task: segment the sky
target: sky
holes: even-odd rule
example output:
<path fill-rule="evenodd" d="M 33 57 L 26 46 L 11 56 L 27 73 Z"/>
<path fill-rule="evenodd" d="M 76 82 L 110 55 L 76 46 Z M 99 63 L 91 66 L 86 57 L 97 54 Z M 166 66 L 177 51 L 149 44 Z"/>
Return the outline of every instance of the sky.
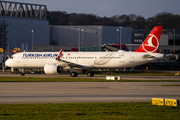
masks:
<path fill-rule="evenodd" d="M 20 2 L 27 3 L 38 4 L 47 5 L 48 12 L 49 11 L 65 11 L 68 13 L 78 13 L 93 14 L 102 17 L 111 17 L 115 15 L 121 15 L 125 14 L 127 15 L 131 14 L 140 15 L 146 18 L 152 17 L 159 13 L 164 12 L 173 13 L 171 14 L 176 14 L 180 15 L 180 0 L 3 0 L 5 1 Z"/>

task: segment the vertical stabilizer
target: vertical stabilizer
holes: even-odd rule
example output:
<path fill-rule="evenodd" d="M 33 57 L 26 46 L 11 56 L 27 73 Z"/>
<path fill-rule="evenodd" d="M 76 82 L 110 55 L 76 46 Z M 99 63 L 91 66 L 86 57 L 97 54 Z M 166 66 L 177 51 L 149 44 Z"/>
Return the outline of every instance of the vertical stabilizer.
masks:
<path fill-rule="evenodd" d="M 147 37 L 140 47 L 135 51 L 133 52 L 142 52 L 153 53 L 157 53 L 157 52 L 159 45 L 160 38 L 162 29 L 162 26 L 155 26 L 154 28 Z"/>

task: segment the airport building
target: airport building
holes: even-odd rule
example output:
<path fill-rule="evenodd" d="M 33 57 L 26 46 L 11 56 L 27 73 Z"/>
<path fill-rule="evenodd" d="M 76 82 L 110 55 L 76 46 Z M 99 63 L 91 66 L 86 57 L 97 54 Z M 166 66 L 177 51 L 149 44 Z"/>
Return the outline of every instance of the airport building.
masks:
<path fill-rule="evenodd" d="M 122 28 L 110 26 L 50 26 L 50 44 L 53 45 L 77 45 L 77 47 L 80 43 L 80 46 L 89 46 L 89 45 L 93 46 L 97 46 L 102 45 L 107 43 L 112 44 L 122 43 L 131 44 L 131 34 L 133 30 L 133 28 L 127 27 L 122 27 Z M 120 41 L 120 37 L 121 35 L 121 39 Z"/>
<path fill-rule="evenodd" d="M 129 27 L 123 27 L 105 26 L 60 26 L 54 26 L 50 25 L 49 28 L 49 34 L 50 42 L 49 40 L 50 45 L 36 45 L 34 46 L 34 50 L 39 51 L 57 51 L 63 48 L 66 51 L 71 51 L 72 48 L 79 48 L 83 51 L 97 51 L 101 50 L 99 51 L 103 50 L 98 48 L 102 47 L 105 44 L 117 44 L 122 43 L 122 44 L 126 43 L 127 44 L 131 44 L 132 35 L 131 34 L 133 30 L 133 28 Z"/>
<path fill-rule="evenodd" d="M 173 44 L 178 45 L 180 45 L 180 32 L 179 30 L 173 31 L 175 30 L 171 31 L 173 30 L 163 30 L 162 33 L 160 43 L 160 45 L 175 45 Z M 142 44 L 142 43 L 151 31 L 147 30 L 133 30 L 132 33 L 132 44 Z"/>
<path fill-rule="evenodd" d="M 29 51 L 33 49 L 32 45 L 48 45 L 49 43 L 49 23 L 47 20 L 47 9 L 46 5 L 32 4 L 22 3 L 16 2 L 0 1 L 0 48 L 9 49 L 17 48 L 21 48 L 21 51 L 25 50 Z"/>

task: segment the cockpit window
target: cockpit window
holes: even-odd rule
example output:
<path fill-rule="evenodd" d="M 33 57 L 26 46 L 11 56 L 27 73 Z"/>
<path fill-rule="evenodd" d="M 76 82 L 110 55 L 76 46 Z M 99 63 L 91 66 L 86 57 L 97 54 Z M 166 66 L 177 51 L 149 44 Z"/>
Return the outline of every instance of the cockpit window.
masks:
<path fill-rule="evenodd" d="M 13 59 L 13 56 L 10 56 L 8 53 L 7 56 L 9 59 Z"/>

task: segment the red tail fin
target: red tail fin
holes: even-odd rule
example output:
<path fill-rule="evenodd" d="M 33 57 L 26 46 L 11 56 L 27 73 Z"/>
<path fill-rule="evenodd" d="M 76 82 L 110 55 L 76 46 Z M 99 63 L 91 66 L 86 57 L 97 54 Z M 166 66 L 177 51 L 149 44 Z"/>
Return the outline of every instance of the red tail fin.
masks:
<path fill-rule="evenodd" d="M 162 28 L 162 26 L 155 26 L 154 28 L 147 37 L 140 47 L 135 51 L 133 52 L 147 52 L 150 53 L 148 52 L 153 53 L 157 53 L 158 48 L 161 34 Z"/>

